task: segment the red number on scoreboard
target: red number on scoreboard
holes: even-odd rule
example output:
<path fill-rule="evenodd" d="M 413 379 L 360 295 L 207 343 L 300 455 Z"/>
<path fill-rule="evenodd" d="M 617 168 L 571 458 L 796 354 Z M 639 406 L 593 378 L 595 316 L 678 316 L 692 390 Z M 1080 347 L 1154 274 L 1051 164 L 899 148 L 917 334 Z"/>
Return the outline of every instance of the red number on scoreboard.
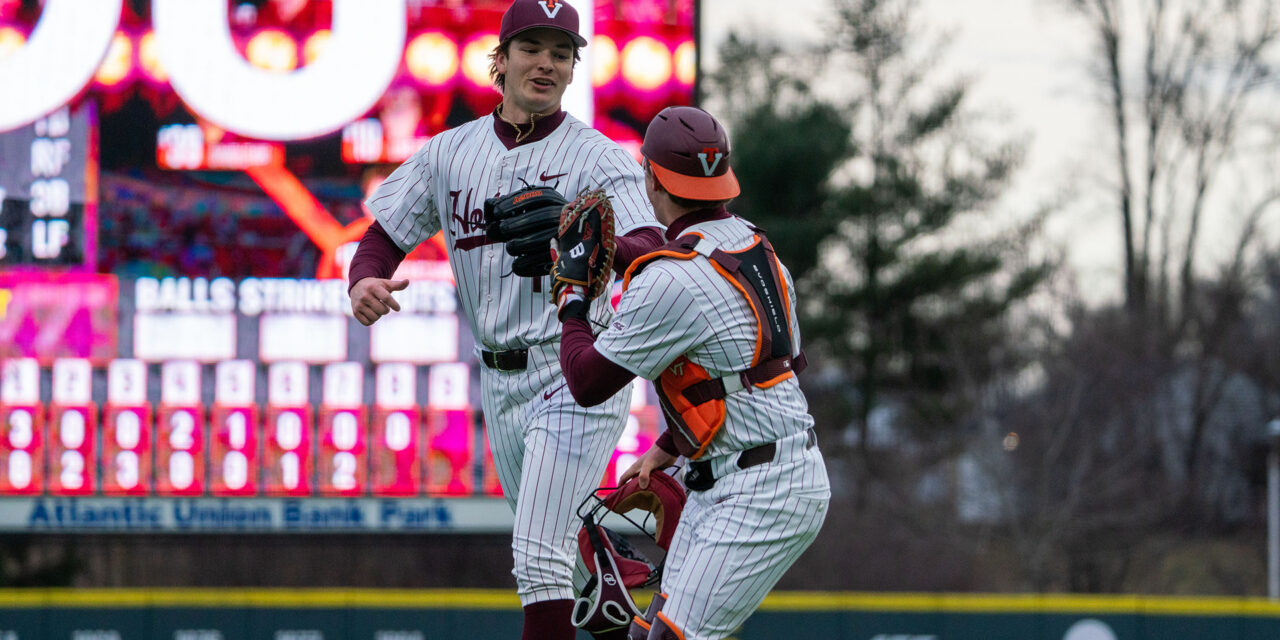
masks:
<path fill-rule="evenodd" d="M 358 496 L 365 493 L 368 474 L 368 465 L 366 429 L 363 409 L 331 409 L 324 412 L 321 417 L 317 482 L 321 495 Z"/>
<path fill-rule="evenodd" d="M 163 495 L 201 495 L 204 490 L 205 467 L 204 434 L 205 427 L 202 412 L 198 407 L 161 407 L 156 426 L 156 481 L 157 493 Z"/>
<path fill-rule="evenodd" d="M 422 466 L 418 451 L 420 419 L 416 409 L 397 409 L 393 410 L 378 410 L 375 417 L 371 450 L 371 468 L 374 495 L 403 496 L 417 495 L 421 491 L 422 477 Z"/>
<path fill-rule="evenodd" d="M 25 406 L 0 407 L 0 494 L 11 495 L 24 495 L 37 494 L 43 491 L 44 445 L 42 432 L 43 422 L 43 407 Z"/>
<path fill-rule="evenodd" d="M 225 407 L 215 406 L 212 412 L 211 440 L 210 444 L 211 488 L 213 494 L 219 496 L 251 496 L 258 492 L 258 415 L 255 407 Z"/>
<path fill-rule="evenodd" d="M 309 407 L 268 408 L 265 424 L 266 430 L 263 465 L 264 491 L 271 495 L 306 496 L 311 494 L 311 478 L 313 463 L 311 451 L 311 415 Z"/>
<path fill-rule="evenodd" d="M 95 436 L 96 426 L 95 415 L 91 407 L 83 406 L 57 407 L 52 405 L 50 429 L 50 464 L 49 491 L 56 495 L 91 495 L 95 489 L 94 465 L 96 448 Z"/>
<path fill-rule="evenodd" d="M 152 475 L 151 416 L 148 407 L 109 407 L 105 410 L 102 437 L 101 468 L 103 493 L 107 495 L 145 495 L 149 493 Z"/>

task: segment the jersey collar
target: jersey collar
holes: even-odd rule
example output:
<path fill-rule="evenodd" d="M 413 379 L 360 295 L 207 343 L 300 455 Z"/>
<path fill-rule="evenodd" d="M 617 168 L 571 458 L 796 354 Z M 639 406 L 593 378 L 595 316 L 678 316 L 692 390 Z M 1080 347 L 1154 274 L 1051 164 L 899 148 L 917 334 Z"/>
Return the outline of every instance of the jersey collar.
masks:
<path fill-rule="evenodd" d="M 667 241 L 671 241 L 677 238 L 686 230 L 693 225 L 714 220 L 727 219 L 731 217 L 724 205 L 713 208 L 701 209 L 689 212 L 677 219 L 666 229 L 665 236 Z"/>
<path fill-rule="evenodd" d="M 517 142 L 518 133 L 515 127 L 498 116 L 496 107 L 492 114 L 495 134 L 508 150 L 542 140 L 551 134 L 565 120 L 566 112 L 560 109 L 549 115 L 537 119 L 533 125 L 533 132 L 524 137 Z"/>

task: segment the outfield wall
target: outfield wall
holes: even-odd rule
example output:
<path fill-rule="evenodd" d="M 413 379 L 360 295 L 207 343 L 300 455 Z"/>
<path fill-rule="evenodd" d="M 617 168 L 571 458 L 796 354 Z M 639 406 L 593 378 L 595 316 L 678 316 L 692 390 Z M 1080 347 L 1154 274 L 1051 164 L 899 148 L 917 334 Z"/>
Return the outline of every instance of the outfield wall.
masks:
<path fill-rule="evenodd" d="M 491 590 L 406 591 L 398 590 L 29 589 L 0 591 L 0 640 L 399 640 L 506 639 L 519 637 L 521 614 L 515 593 Z M 1280 637 L 1280 603 L 1260 599 L 1037 595 L 782 593 L 772 595 L 735 638 L 744 640 L 1272 640 Z"/>

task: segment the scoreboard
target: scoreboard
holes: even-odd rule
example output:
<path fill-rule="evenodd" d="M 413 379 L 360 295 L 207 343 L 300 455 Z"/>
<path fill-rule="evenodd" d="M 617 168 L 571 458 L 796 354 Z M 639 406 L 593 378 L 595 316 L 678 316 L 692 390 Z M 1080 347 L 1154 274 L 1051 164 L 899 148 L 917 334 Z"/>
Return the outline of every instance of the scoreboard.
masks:
<path fill-rule="evenodd" d="M 24 4 L 15 12 L 0 8 L 0 76 L 7 91 L 0 110 L 0 531 L 509 531 L 512 517 L 499 486 L 475 383 L 479 374 L 473 341 L 457 313 L 457 290 L 438 235 L 407 256 L 396 275 L 413 283 L 396 295 L 402 310 L 366 329 L 351 316 L 344 271 L 371 219 L 359 203 L 392 169 L 432 136 L 495 108 L 500 98 L 487 72 L 507 0 L 416 1 L 312 0 L 296 15 L 265 2 L 108 1 Z M 588 46 L 564 101 L 564 108 L 638 156 L 644 125 L 666 106 L 692 103 L 697 67 L 695 0 L 578 2 Z M 637 387 L 630 419 L 601 483 L 607 485 L 654 441 L 659 416 L 647 383 Z"/>
<path fill-rule="evenodd" d="M 96 225 L 96 193 L 86 186 L 96 181 L 92 104 L 85 103 L 74 109 L 64 106 L 29 125 L 0 134 L 0 270 L 6 267 L 64 267 L 91 266 L 95 264 L 94 232 L 85 233 Z"/>
<path fill-rule="evenodd" d="M 364 397 L 365 364 L 340 361 L 320 366 L 295 361 L 266 364 L 266 403 L 258 404 L 256 386 L 261 362 L 233 359 L 208 365 L 189 360 L 150 363 L 135 359 L 115 359 L 99 372 L 88 359 L 59 358 L 45 368 L 35 358 L 11 358 L 0 361 L 0 529 L 24 528 L 8 498 L 36 498 L 22 503 L 29 525 L 41 509 L 64 508 L 155 508 L 173 514 L 214 505 L 236 512 L 236 501 L 285 511 L 291 498 L 295 509 L 333 508 L 331 499 L 350 499 L 345 509 L 365 509 L 395 519 L 409 506 L 385 504 L 379 500 L 435 500 L 446 507 L 454 498 L 479 499 L 497 514 L 508 511 L 496 475 L 481 420 L 469 402 L 472 366 L 458 362 L 420 366 L 404 363 L 376 364 L 372 402 Z M 646 387 L 638 383 L 628 425 L 601 484 L 608 485 L 657 439 L 658 411 L 646 398 Z M 318 407 L 310 404 L 313 368 L 321 381 Z M 105 374 L 106 389 L 95 391 L 95 374 Z M 419 397 L 418 376 L 426 375 L 426 398 Z M 159 381 L 159 390 L 149 389 L 151 378 Z M 212 391 L 213 403 L 202 402 Z"/>

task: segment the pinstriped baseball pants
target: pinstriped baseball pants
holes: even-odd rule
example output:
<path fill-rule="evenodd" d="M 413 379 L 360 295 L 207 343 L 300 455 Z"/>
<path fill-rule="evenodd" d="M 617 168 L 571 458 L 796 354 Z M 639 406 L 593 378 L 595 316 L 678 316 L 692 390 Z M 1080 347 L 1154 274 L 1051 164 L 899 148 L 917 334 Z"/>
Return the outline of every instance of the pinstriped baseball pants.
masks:
<path fill-rule="evenodd" d="M 529 366 L 525 371 L 503 372 L 481 368 L 482 404 L 498 477 L 506 498 L 515 515 L 512 545 L 515 577 L 522 606 L 538 602 L 574 598 L 573 578 L 577 559 L 576 536 L 581 524 L 576 513 L 578 505 L 602 480 L 609 459 L 623 431 L 630 404 L 631 385 L 601 405 L 589 408 L 579 407 L 565 386 L 558 359 L 558 340 L 529 349 Z"/>
<path fill-rule="evenodd" d="M 780 578 L 815 539 L 825 519 L 830 496 L 828 480 L 822 457 L 816 446 L 788 459 L 740 470 L 719 479 L 714 487 L 704 492 L 691 491 L 669 552 L 661 589 L 669 596 L 661 612 L 684 631 L 686 640 L 719 640 L 730 635 L 753 613 Z"/>

